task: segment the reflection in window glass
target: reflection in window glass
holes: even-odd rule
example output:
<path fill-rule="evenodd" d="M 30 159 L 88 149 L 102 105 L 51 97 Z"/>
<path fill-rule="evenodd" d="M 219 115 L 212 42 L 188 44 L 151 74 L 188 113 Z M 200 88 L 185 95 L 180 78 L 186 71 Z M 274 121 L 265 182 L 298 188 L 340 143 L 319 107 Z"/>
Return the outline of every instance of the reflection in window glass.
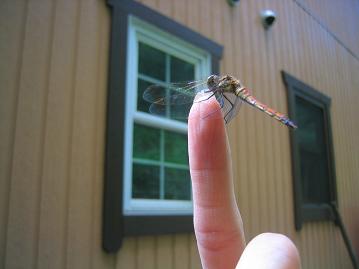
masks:
<path fill-rule="evenodd" d="M 137 104 L 137 110 L 140 111 L 148 113 L 149 111 L 150 103 L 146 102 L 143 98 L 143 94 L 144 92 L 152 83 L 146 81 L 141 79 L 138 79 L 138 85 Z"/>
<path fill-rule="evenodd" d="M 160 199 L 160 190 L 159 185 L 160 187 L 159 174 L 159 166 L 136 164 L 135 162 L 133 165 L 133 177 L 132 196 L 133 198 L 154 199 Z"/>
<path fill-rule="evenodd" d="M 166 168 L 165 171 L 165 179 L 166 177 L 165 186 L 165 199 L 176 200 L 191 200 L 191 184 L 189 171 L 187 170 L 182 169 Z"/>
<path fill-rule="evenodd" d="M 297 96 L 296 99 L 296 113 L 298 120 L 298 125 L 301 127 L 296 130 L 299 142 L 302 184 L 303 201 L 307 203 L 321 203 L 330 202 L 329 193 L 328 171 L 329 171 L 327 155 L 327 151 L 324 128 L 324 117 L 323 110 L 319 107 Z"/>
<path fill-rule="evenodd" d="M 172 56 L 171 59 L 171 68 L 170 66 L 171 74 L 171 82 L 180 82 L 191 81 L 195 79 L 194 74 L 194 65 L 178 58 Z"/>
<path fill-rule="evenodd" d="M 178 58 L 145 44 L 140 42 L 139 45 L 139 73 L 137 99 L 137 111 L 149 112 L 150 104 L 143 100 L 142 96 L 145 90 L 151 85 L 156 84 L 154 80 L 164 86 L 169 83 L 184 82 L 195 80 L 195 65 Z M 187 113 L 183 113 L 189 110 L 192 104 L 190 101 L 188 103 L 179 105 L 169 106 L 156 106 L 157 109 L 155 113 L 158 115 L 187 123 Z M 162 91 L 157 92 L 161 97 L 166 96 L 168 97 L 171 94 L 176 94 L 176 92 L 169 92 L 165 86 Z"/>
<path fill-rule="evenodd" d="M 139 73 L 148 76 L 164 81 L 166 80 L 166 54 L 163 52 L 148 45 L 141 42 L 139 42 Z"/>
<path fill-rule="evenodd" d="M 150 127 L 138 124 L 134 124 L 134 131 L 133 158 L 133 187 L 132 198 L 190 200 L 190 181 L 188 165 L 187 142 L 187 135 Z"/>
<path fill-rule="evenodd" d="M 135 123 L 133 134 L 133 179 L 132 198 L 154 199 L 165 200 L 191 200 L 191 188 L 188 164 L 187 141 L 187 134 L 147 126 Z M 150 86 L 154 84 L 164 86 L 168 83 L 190 81 L 195 79 L 195 65 L 151 46 L 142 42 L 138 42 L 138 57 L 137 98 L 137 111 L 149 113 L 150 104 L 143 99 L 143 93 Z M 187 122 L 187 116 L 182 112 L 185 111 L 184 106 L 191 106 L 192 103 L 173 106 L 158 106 L 164 117 Z M 170 93 L 166 87 L 162 87 L 163 91 L 157 91 L 160 97 L 167 96 L 176 92 Z"/>
<path fill-rule="evenodd" d="M 288 100 L 290 116 L 298 123 L 298 129 L 290 132 L 291 140 L 292 158 L 293 174 L 294 206 L 295 226 L 296 230 L 300 230 L 304 222 L 332 220 L 334 216 L 331 210 L 331 203 L 337 201 L 336 192 L 335 167 L 333 155 L 330 114 L 330 110 L 331 98 L 283 71 L 282 75 L 288 91 Z"/>
<path fill-rule="evenodd" d="M 182 164 L 187 164 L 188 162 L 187 138 L 186 134 L 181 134 L 168 131 L 165 131 L 165 161 L 168 162 Z"/>
<path fill-rule="evenodd" d="M 194 65 L 178 58 L 172 56 L 170 61 L 171 65 L 170 69 L 171 73 L 171 82 L 181 82 L 192 81 L 195 79 L 194 72 Z M 187 117 L 183 113 L 183 111 L 189 111 L 190 107 L 191 107 L 192 103 L 186 103 L 188 104 L 183 104 L 180 106 L 172 106 L 169 114 L 171 119 L 176 119 L 180 121 L 187 122 Z"/>
<path fill-rule="evenodd" d="M 134 158 L 138 158 L 150 160 L 160 160 L 160 130 L 158 129 L 136 124 L 134 126 L 134 135 L 133 154 Z"/>

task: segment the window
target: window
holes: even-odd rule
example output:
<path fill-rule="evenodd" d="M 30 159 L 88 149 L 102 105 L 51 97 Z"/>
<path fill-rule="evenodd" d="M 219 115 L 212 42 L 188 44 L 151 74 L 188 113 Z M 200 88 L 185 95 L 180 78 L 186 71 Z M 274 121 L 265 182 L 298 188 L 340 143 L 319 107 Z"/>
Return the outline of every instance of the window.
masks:
<path fill-rule="evenodd" d="M 333 215 L 330 204 L 336 201 L 335 173 L 330 122 L 330 98 L 299 81 L 293 77 L 283 72 L 283 77 L 288 89 L 288 95 L 290 115 L 298 125 L 298 129 L 291 133 L 293 168 L 294 179 L 295 215 L 296 229 L 300 230 L 304 221 L 326 220 L 333 220 Z"/>
<path fill-rule="evenodd" d="M 165 117 L 160 117 L 149 113 L 149 104 L 142 97 L 143 93 L 147 87 L 153 84 L 165 85 L 169 83 L 184 81 L 189 81 L 205 77 L 210 74 L 210 54 L 160 30 L 130 15 L 129 20 L 129 26 L 127 60 L 127 87 L 125 137 L 125 153 L 124 178 L 125 182 L 124 189 L 124 215 L 135 215 L 192 214 L 191 189 L 187 149 L 187 126 L 185 118 L 181 121 L 173 119 L 172 107 L 166 106 Z"/>
<path fill-rule="evenodd" d="M 128 0 L 107 0 L 112 10 L 111 37 L 111 46 L 110 50 L 105 165 L 104 205 L 103 214 L 103 247 L 108 252 L 114 252 L 120 248 L 123 236 L 193 232 L 192 202 L 187 150 L 187 124 L 185 119 L 179 121 L 173 117 L 173 112 L 169 106 L 164 110 L 165 117 L 160 117 L 149 113 L 149 104 L 143 100 L 142 95 L 145 89 L 152 84 L 166 85 L 166 83 L 186 81 L 206 77 L 209 73 L 219 73 L 219 60 L 222 54 L 222 47 L 214 42 L 160 14 L 136 1 Z"/>

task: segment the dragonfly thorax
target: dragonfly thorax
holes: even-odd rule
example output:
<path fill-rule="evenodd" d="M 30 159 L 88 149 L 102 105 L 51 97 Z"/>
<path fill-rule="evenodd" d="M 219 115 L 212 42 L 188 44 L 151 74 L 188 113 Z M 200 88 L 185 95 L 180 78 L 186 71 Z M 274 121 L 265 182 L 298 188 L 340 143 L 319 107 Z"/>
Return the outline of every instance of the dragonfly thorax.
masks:
<path fill-rule="evenodd" d="M 236 89 L 241 88 L 241 84 L 239 80 L 233 77 L 234 76 L 226 75 L 221 77 L 217 75 L 212 75 L 208 77 L 207 81 L 207 85 L 210 91 L 211 90 L 215 90 L 223 92 L 232 92 L 232 93 L 236 92 Z"/>
<path fill-rule="evenodd" d="M 219 80 L 218 88 L 223 92 L 226 92 L 235 93 L 238 88 L 241 88 L 241 84 L 240 81 L 232 76 L 228 75 L 221 77 Z"/>

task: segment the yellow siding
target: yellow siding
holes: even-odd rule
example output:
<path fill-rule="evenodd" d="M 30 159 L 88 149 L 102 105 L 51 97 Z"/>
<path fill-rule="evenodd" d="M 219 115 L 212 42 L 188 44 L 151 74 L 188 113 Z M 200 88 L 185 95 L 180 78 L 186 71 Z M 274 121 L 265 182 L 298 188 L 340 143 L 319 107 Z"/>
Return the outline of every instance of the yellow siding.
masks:
<path fill-rule="evenodd" d="M 66 0 L 48 1 L 44 0 L 8 1 L 0 3 L 0 260 L 0 268 L 201 268 L 194 235 L 174 235 L 127 238 L 117 255 L 104 254 L 101 247 L 101 234 L 104 137 L 109 47 L 110 12 L 103 0 L 80 1 Z M 253 90 L 255 96 L 281 111 L 287 111 L 286 93 L 279 71 L 285 70 L 332 98 L 332 123 L 340 210 L 354 245 L 359 249 L 358 226 L 359 204 L 358 191 L 359 157 L 357 106 L 359 99 L 359 61 L 314 19 L 297 4 L 302 4 L 309 10 L 352 51 L 359 56 L 357 18 L 358 2 L 354 0 L 336 1 L 291 0 L 270 0 L 241 1 L 237 7 L 230 8 L 224 0 L 187 0 L 183 1 L 145 0 L 145 4 L 225 46 L 221 71 L 238 77 Z M 332 223 L 326 222 L 305 224 L 301 232 L 294 231 L 291 165 L 288 130 L 250 107 L 243 106 L 241 113 L 228 127 L 234 166 L 235 188 L 248 239 L 261 232 L 270 231 L 285 233 L 295 241 L 302 255 L 303 268 L 352 268 L 338 229 Z M 267 33 L 261 27 L 258 15 L 259 11 L 268 7 L 278 12 L 278 20 Z"/>
<path fill-rule="evenodd" d="M 342 1 L 330 0 L 296 0 L 300 5 L 306 9 L 310 10 L 310 13 L 321 23 L 332 31 L 338 39 L 339 39 L 351 50 L 357 55 L 359 54 L 359 27 L 358 29 L 359 21 L 358 13 L 359 11 L 359 2 L 356 0 L 346 0 Z"/>

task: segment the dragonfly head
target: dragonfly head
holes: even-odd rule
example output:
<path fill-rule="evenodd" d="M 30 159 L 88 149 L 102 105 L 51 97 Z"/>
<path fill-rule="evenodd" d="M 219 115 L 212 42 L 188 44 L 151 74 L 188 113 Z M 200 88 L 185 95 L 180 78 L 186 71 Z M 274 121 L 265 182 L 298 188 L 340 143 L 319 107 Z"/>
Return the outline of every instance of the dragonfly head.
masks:
<path fill-rule="evenodd" d="M 218 86 L 219 82 L 219 78 L 221 78 L 217 75 L 210 75 L 207 79 L 207 85 L 210 90 Z"/>

